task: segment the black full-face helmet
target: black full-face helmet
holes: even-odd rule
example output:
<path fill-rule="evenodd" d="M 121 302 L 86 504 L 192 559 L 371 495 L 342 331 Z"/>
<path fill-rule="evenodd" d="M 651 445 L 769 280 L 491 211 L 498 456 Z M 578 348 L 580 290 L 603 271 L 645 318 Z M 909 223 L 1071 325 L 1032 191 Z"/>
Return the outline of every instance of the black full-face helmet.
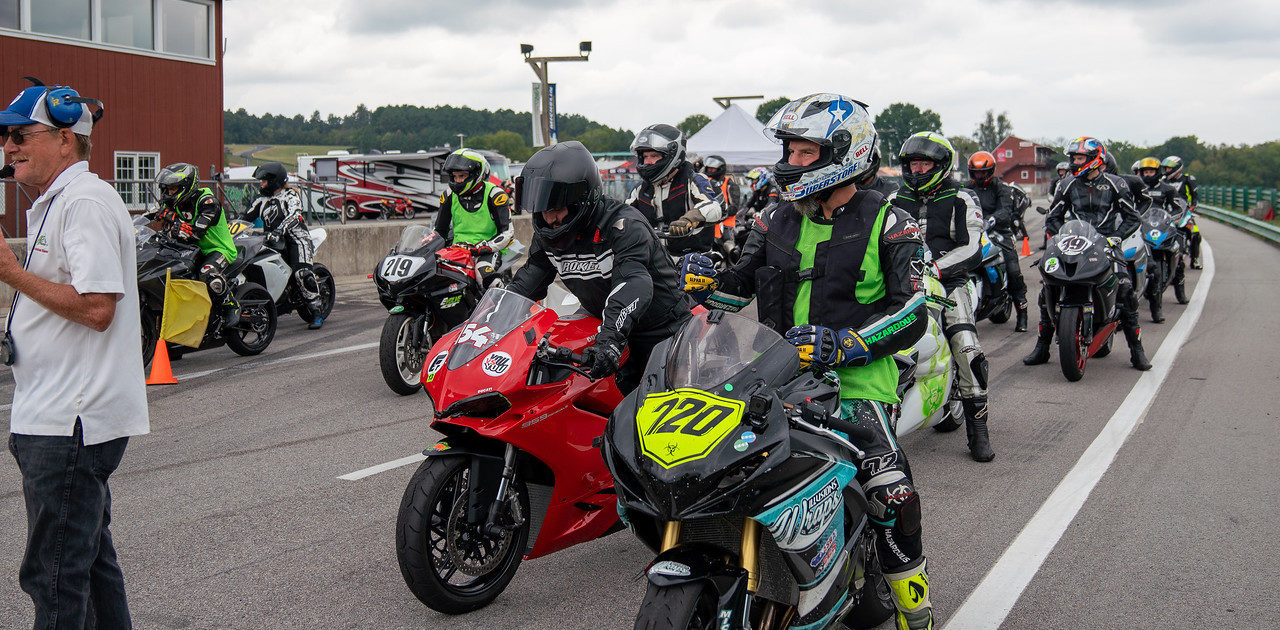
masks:
<path fill-rule="evenodd" d="M 516 208 L 531 214 L 535 235 L 547 249 L 558 252 L 565 251 L 577 235 L 589 227 L 597 203 L 602 197 L 602 183 L 595 160 L 585 146 L 576 141 L 567 141 L 541 149 L 530 158 L 515 181 Z M 552 225 L 544 216 L 546 212 L 567 209 L 568 213 L 559 223 Z"/>
<path fill-rule="evenodd" d="M 272 196 L 287 184 L 287 173 L 283 164 L 276 162 L 268 162 L 256 168 L 252 177 L 260 181 L 260 186 L 259 191 L 261 196 Z"/>
<path fill-rule="evenodd" d="M 640 131 L 631 144 L 631 152 L 635 155 L 637 172 L 647 181 L 657 183 L 664 181 L 685 161 L 686 147 L 684 134 L 673 126 L 666 124 L 654 124 Z M 642 151 L 655 151 L 661 155 L 660 159 L 654 164 L 647 165 L 643 163 Z"/>
<path fill-rule="evenodd" d="M 155 182 L 155 189 L 156 195 L 163 204 L 170 207 L 188 202 L 197 193 L 199 176 L 198 168 L 188 163 L 176 163 L 165 167 L 158 173 Z"/>

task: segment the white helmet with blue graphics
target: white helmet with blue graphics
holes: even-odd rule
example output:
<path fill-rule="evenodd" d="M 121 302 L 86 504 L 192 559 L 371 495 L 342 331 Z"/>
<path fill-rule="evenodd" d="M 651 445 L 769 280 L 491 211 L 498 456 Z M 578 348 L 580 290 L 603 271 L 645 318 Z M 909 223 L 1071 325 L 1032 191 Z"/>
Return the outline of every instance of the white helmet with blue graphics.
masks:
<path fill-rule="evenodd" d="M 819 199 L 827 198 L 833 189 L 863 177 L 873 168 L 877 134 L 865 104 L 838 94 L 818 93 L 793 101 L 776 112 L 765 130 L 783 143 L 783 158 L 773 168 L 782 200 L 793 201 L 826 191 Z M 807 166 L 792 166 L 788 160 L 788 142 L 802 139 L 820 146 L 819 158 Z"/>

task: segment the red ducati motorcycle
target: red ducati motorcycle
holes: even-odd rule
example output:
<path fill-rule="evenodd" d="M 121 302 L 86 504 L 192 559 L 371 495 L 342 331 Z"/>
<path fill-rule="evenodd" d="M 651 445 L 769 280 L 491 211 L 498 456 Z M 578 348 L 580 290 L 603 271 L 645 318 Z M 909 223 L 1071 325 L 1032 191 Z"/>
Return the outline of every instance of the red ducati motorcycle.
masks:
<path fill-rule="evenodd" d="M 465 324 L 440 337 L 429 352 L 420 378 L 435 407 L 434 429 L 446 437 L 423 452 L 427 456 L 406 487 L 397 519 L 396 548 L 401 573 L 413 594 L 431 609 L 450 614 L 466 613 L 488 605 L 505 589 L 523 559 L 532 559 L 621 530 L 612 481 L 597 446 L 609 415 L 622 399 L 612 377 L 591 382 L 582 366 L 580 352 L 591 344 L 601 321 L 585 315 L 560 315 L 517 294 L 494 287 L 484 295 Z"/>

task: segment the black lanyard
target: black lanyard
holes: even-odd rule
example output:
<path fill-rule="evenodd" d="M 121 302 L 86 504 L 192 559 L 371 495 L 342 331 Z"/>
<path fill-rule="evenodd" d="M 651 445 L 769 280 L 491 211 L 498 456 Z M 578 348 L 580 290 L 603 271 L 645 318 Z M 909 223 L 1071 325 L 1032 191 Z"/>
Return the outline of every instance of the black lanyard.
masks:
<path fill-rule="evenodd" d="M 43 216 L 33 243 L 38 244 L 48 217 L 51 213 L 53 204 L 57 196 L 60 192 L 55 194 L 50 199 Z M 20 292 L 15 289 L 8 315 L 5 328 L 6 333 L 11 330 L 12 321 L 14 316 L 16 305 Z M 26 258 L 22 267 L 25 272 L 28 268 L 34 253 L 34 245 L 28 249 Z"/>

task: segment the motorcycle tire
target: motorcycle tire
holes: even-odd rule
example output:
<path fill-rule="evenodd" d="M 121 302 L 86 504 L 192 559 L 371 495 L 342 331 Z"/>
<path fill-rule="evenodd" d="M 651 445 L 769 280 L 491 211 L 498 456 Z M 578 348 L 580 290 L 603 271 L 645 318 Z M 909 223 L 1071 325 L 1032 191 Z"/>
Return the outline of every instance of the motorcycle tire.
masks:
<path fill-rule="evenodd" d="M 1159 261 L 1154 265 L 1154 271 L 1148 285 L 1149 289 L 1148 294 L 1153 321 L 1155 322 L 1154 313 L 1162 309 L 1163 294 L 1166 280 L 1163 261 Z"/>
<path fill-rule="evenodd" d="M 717 597 L 710 585 L 704 582 L 696 582 L 684 584 L 662 587 L 649 583 L 634 625 L 635 630 L 702 629 L 711 629 L 716 627 L 718 610 Z"/>
<path fill-rule="evenodd" d="M 415 212 L 414 208 L 410 207 L 405 209 L 403 213 L 403 218 L 410 220 L 415 217 Z"/>
<path fill-rule="evenodd" d="M 892 592 L 880 564 L 874 535 L 869 528 L 864 531 L 860 552 L 864 554 L 865 579 L 862 587 L 858 593 L 858 602 L 841 621 L 844 627 L 861 630 L 877 627 L 892 616 L 895 611 Z"/>
<path fill-rule="evenodd" d="M 242 356 L 253 356 L 261 353 L 269 346 L 277 329 L 278 319 L 275 304 L 269 292 L 259 284 L 247 282 L 238 287 L 235 294 L 237 303 L 241 305 L 241 320 L 236 326 L 225 328 L 222 333 L 228 347 L 234 352 Z M 259 319 L 263 320 L 255 324 L 251 321 Z M 220 308 L 216 316 L 221 316 Z M 246 302 L 252 303 L 247 307 Z"/>
<path fill-rule="evenodd" d="M 332 273 L 322 264 L 313 264 L 312 270 L 318 284 L 321 302 L 321 308 L 317 311 L 313 310 L 308 302 L 303 300 L 299 297 L 298 315 L 305 322 L 310 323 L 319 318 L 328 319 L 334 305 L 336 297 L 335 285 Z"/>
<path fill-rule="evenodd" d="M 1012 300 L 1006 299 L 1003 304 L 992 311 L 988 316 L 989 321 L 995 324 L 1002 324 L 1008 322 L 1013 312 L 1013 305 Z"/>
<path fill-rule="evenodd" d="M 1082 342 L 1081 317 L 1081 308 L 1076 306 L 1062 308 L 1057 328 L 1058 345 L 1061 368 L 1068 381 L 1078 381 L 1083 377 L 1087 357 L 1088 347 Z"/>
<path fill-rule="evenodd" d="M 406 313 L 390 314 L 382 329 L 379 345 L 379 363 L 384 380 L 392 391 L 403 396 L 414 394 L 422 388 L 421 375 L 425 355 L 431 346 L 431 339 L 427 338 L 421 348 L 408 348 L 412 333 L 411 327 L 416 318 Z"/>
<path fill-rule="evenodd" d="M 156 317 L 152 317 L 144 310 L 141 319 L 141 331 L 142 357 L 144 370 L 144 374 L 148 372 L 156 350 L 159 337 L 160 320 Z"/>
<path fill-rule="evenodd" d="M 445 614 L 463 614 L 483 608 L 499 596 L 513 577 L 522 560 L 529 531 L 528 493 L 518 476 L 510 487 L 522 512 L 523 523 L 499 539 L 487 533 L 477 537 L 473 528 L 465 523 L 466 501 L 465 485 L 471 462 L 466 456 L 429 457 L 420 465 L 407 486 L 398 513 L 395 536 L 397 557 L 402 576 L 412 593 L 429 608 Z M 498 557 L 485 558 L 484 565 L 491 568 L 475 576 L 456 565 L 454 559 L 460 554 L 470 562 L 474 552 L 493 553 L 496 548 Z M 478 548 L 462 550 L 459 546 L 468 544 Z M 458 583 L 453 582 L 459 577 L 471 579 Z M 471 538 L 461 539 L 463 529 Z"/>
<path fill-rule="evenodd" d="M 959 399 L 955 399 L 948 402 L 948 413 L 944 418 L 933 426 L 935 431 L 943 433 L 950 432 L 955 430 L 962 426 L 964 420 L 963 411 L 963 406 Z"/>

